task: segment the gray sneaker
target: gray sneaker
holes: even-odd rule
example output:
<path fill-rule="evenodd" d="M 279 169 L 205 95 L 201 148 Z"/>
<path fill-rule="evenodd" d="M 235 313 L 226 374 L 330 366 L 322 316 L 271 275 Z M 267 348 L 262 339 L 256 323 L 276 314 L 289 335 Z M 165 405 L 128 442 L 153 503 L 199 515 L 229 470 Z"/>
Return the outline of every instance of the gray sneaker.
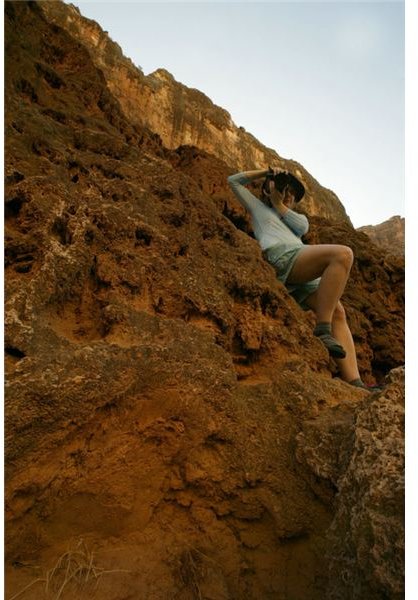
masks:
<path fill-rule="evenodd" d="M 330 334 L 325 333 L 318 335 L 316 333 L 316 337 L 318 337 L 327 349 L 331 357 L 340 359 L 345 358 L 346 352 L 339 342 Z"/>

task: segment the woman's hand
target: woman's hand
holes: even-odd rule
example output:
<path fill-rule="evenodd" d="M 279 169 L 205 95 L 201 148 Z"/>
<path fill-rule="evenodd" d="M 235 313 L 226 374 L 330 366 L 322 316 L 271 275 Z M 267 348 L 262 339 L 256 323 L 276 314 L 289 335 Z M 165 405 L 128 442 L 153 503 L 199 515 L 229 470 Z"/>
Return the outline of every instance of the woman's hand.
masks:
<path fill-rule="evenodd" d="M 272 190 L 269 197 L 271 203 L 282 216 L 286 213 L 288 209 L 293 209 L 295 205 L 295 198 L 293 190 L 289 186 L 285 186 L 282 192 L 275 189 Z"/>

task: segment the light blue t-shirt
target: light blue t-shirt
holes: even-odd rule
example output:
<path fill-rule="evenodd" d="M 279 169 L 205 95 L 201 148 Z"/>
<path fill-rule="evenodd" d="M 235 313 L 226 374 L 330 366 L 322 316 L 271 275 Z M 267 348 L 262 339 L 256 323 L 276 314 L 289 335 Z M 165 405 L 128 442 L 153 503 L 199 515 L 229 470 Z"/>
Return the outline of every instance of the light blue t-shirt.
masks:
<path fill-rule="evenodd" d="M 300 238 L 307 233 L 309 226 L 309 222 L 306 216 L 295 212 L 290 209 L 282 216 L 273 208 L 268 207 L 259 199 L 243 186 L 251 181 L 242 172 L 228 177 L 228 183 L 241 204 L 251 213 L 254 234 L 260 245 L 263 251 L 273 246 L 277 246 L 278 252 L 283 253 L 304 246 Z"/>

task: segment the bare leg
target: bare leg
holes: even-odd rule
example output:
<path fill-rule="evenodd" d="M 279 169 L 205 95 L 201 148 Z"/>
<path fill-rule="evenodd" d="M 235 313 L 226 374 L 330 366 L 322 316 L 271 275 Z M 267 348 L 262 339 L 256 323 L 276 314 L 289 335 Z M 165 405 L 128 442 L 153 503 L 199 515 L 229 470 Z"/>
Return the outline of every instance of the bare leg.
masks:
<path fill-rule="evenodd" d="M 355 347 L 351 331 L 346 320 L 344 309 L 340 301 L 339 302 L 334 313 L 334 316 L 332 324 L 332 330 L 335 337 L 342 345 L 346 351 L 346 357 L 343 359 L 335 359 L 341 375 L 341 379 L 347 382 L 360 378 L 358 367 Z"/>
<path fill-rule="evenodd" d="M 316 309 L 317 323 L 324 322 L 331 323 L 336 306 L 343 293 L 353 261 L 353 253 L 349 247 L 340 245 L 315 245 L 306 247 L 299 253 L 288 278 L 287 283 L 292 284 L 303 283 L 321 276 L 321 281 L 317 292 Z"/>
<path fill-rule="evenodd" d="M 341 379 L 347 382 L 360 378 L 357 361 L 356 353 L 353 338 L 346 319 L 345 311 L 341 302 L 338 302 L 333 316 L 332 327 L 333 334 L 338 341 L 344 348 L 347 356 L 343 359 L 335 359 L 340 372 Z M 316 313 L 318 301 L 318 290 L 305 300 L 306 304 Z"/>

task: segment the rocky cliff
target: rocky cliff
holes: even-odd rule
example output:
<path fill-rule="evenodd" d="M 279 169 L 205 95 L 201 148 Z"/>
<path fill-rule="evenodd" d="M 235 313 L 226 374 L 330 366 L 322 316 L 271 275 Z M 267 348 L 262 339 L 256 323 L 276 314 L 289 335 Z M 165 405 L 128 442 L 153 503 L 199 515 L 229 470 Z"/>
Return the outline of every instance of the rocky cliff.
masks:
<path fill-rule="evenodd" d="M 398 256 L 404 256 L 405 252 L 405 219 L 399 216 L 395 216 L 390 219 L 380 224 L 373 226 L 362 226 L 356 230 L 367 235 L 375 244 L 384 249 L 390 254 Z"/>
<path fill-rule="evenodd" d="M 298 307 L 263 260 L 245 214 L 225 184 L 232 166 L 196 147 L 167 148 L 155 132 L 130 120 L 109 88 L 108 81 L 78 37 L 45 17 L 44 6 L 34 2 L 5 2 L 6 187 L 5 191 L 6 321 L 6 597 L 75 599 L 182 598 L 317 600 L 325 598 L 402 597 L 402 370 L 390 375 L 383 394 L 376 395 L 350 387 L 336 377 L 336 367 L 312 333 L 312 317 Z M 345 222 L 334 224 L 319 216 L 312 218 L 311 241 L 343 241 L 353 248 L 356 260 L 344 300 L 357 345 L 362 376 L 369 382 L 380 381 L 403 362 L 403 260 L 386 254 Z M 342 570 L 359 583 L 355 590 Z"/>
<path fill-rule="evenodd" d="M 75 6 L 57 2 L 41 2 L 45 17 L 51 22 L 64 28 L 86 48 L 93 62 L 102 72 L 111 93 L 117 99 L 124 114 L 131 123 L 145 126 L 158 134 L 166 148 L 174 149 L 183 145 L 193 145 L 224 161 L 234 170 L 247 170 L 253 168 L 264 168 L 269 164 L 274 164 L 290 170 L 302 180 L 307 191 L 304 203 L 308 214 L 322 216 L 332 221 L 350 221 L 342 204 L 333 192 L 323 187 L 297 162 L 280 157 L 276 151 L 266 147 L 241 127 L 235 126 L 228 111 L 215 105 L 208 97 L 198 90 L 189 88 L 176 81 L 170 73 L 162 68 L 147 76 L 127 58 L 123 56 L 120 48 L 95 21 L 84 18 Z"/>

